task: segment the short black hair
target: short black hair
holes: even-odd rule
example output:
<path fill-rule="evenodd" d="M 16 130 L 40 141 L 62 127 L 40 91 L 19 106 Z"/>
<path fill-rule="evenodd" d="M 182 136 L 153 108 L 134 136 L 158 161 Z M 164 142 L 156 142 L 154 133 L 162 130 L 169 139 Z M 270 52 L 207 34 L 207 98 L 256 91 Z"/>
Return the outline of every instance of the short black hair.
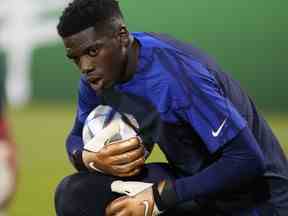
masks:
<path fill-rule="evenodd" d="M 59 20 L 59 23 L 57 27 L 58 33 L 62 38 L 70 36 L 77 33 L 90 27 L 97 27 L 102 25 L 108 23 L 114 18 L 123 18 L 123 16 L 120 9 L 119 4 L 117 0 L 73 0 L 68 6 L 68 7 L 64 9 L 63 13 Z"/>

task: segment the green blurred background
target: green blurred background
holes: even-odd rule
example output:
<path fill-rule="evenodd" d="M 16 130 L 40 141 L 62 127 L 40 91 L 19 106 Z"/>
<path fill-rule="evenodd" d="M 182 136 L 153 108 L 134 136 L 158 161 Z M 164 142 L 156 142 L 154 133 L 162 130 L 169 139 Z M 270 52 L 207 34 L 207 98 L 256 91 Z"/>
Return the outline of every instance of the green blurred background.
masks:
<path fill-rule="evenodd" d="M 240 80 L 245 88 L 249 91 L 261 108 L 277 110 L 288 110 L 288 104 L 286 83 L 288 79 L 287 71 L 288 65 L 287 57 L 288 45 L 288 2 L 278 0 L 272 1 L 255 0 L 231 1 L 227 0 L 213 1 L 204 0 L 198 1 L 181 1 L 148 0 L 144 1 L 120 1 L 129 27 L 131 31 L 157 31 L 169 33 L 178 38 L 190 42 L 203 49 L 218 60 L 224 69 L 233 73 L 234 77 Z M 68 64 L 68 60 L 64 59 L 64 49 L 57 44 L 37 49 L 34 53 L 33 63 L 34 97 L 41 100 L 52 99 L 71 101 L 76 95 L 76 82 L 78 74 L 74 67 Z"/>
<path fill-rule="evenodd" d="M 155 31 L 168 33 L 180 39 L 190 42 L 203 49 L 216 58 L 223 68 L 234 76 L 250 94 L 266 117 L 285 148 L 288 148 L 288 113 L 287 86 L 288 76 L 286 72 L 288 65 L 287 57 L 288 49 L 288 2 L 277 0 L 273 1 L 253 0 L 233 1 L 229 0 L 211 1 L 206 0 L 196 1 L 169 1 L 165 0 L 127 1 L 122 0 L 121 3 L 130 31 Z M 19 162 L 21 167 L 18 191 L 10 210 L 12 216 L 28 216 L 39 215 L 48 216 L 55 215 L 53 207 L 53 191 L 60 179 L 73 171 L 67 159 L 64 147 L 64 141 L 73 121 L 77 91 L 77 81 L 79 74 L 76 69 L 65 57 L 63 48 L 60 42 L 56 44 L 49 44 L 35 50 L 33 54 L 32 74 L 33 84 L 33 102 L 23 109 L 8 108 L 8 114 L 19 150 L 20 157 Z M 162 156 L 156 150 L 151 160 L 164 160 Z M 60 11 L 56 11 L 50 16 L 58 16 Z"/>

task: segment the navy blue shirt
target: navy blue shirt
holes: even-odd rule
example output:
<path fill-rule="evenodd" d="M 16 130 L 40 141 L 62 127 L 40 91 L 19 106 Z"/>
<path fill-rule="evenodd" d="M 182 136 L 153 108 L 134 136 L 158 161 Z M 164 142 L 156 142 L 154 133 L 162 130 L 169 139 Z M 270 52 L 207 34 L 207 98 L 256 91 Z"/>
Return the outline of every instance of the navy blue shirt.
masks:
<path fill-rule="evenodd" d="M 99 98 L 90 87 L 84 76 L 80 78 L 79 97 L 76 121 L 74 128 L 67 143 L 68 152 L 70 156 L 76 151 L 83 149 L 83 143 L 81 139 L 81 133 L 84 122 L 91 110 L 100 104 L 112 106 L 121 113 L 133 115 L 138 122 L 145 143 L 149 144 L 158 143 L 168 161 L 183 178 L 177 179 L 175 183 L 176 190 L 180 201 L 198 198 L 208 198 L 216 190 L 207 176 L 211 176 L 211 172 L 203 176 L 197 174 L 204 170 L 224 155 L 230 155 L 229 144 L 240 135 L 241 142 L 247 142 L 240 148 L 248 151 L 241 155 L 237 155 L 239 161 L 248 159 L 252 155 L 264 160 L 266 164 L 266 174 L 275 176 L 285 182 L 283 184 L 287 186 L 287 162 L 279 144 L 268 126 L 257 112 L 252 102 L 239 85 L 219 68 L 210 58 L 194 47 L 184 44 L 162 35 L 146 33 L 132 33 L 140 46 L 140 52 L 137 70 L 131 80 L 123 84 L 117 84 L 111 92 Z M 233 181 L 238 171 L 233 169 L 228 172 L 223 171 L 224 178 L 219 178 L 219 184 L 228 184 L 227 180 Z M 213 170 L 230 166 L 227 161 Z M 234 178 L 225 178 L 229 172 L 233 172 Z M 203 190 L 199 190 L 202 181 L 208 184 L 203 183 Z M 240 180 L 241 174 L 244 164 L 239 170 Z M 245 175 L 254 175 L 248 171 Z M 248 170 L 250 164 L 245 164 Z M 217 190 L 223 188 L 216 186 Z M 244 130 L 247 135 L 242 135 Z M 217 173 L 212 174 L 217 178 Z M 234 184 L 240 183 L 235 180 Z"/>

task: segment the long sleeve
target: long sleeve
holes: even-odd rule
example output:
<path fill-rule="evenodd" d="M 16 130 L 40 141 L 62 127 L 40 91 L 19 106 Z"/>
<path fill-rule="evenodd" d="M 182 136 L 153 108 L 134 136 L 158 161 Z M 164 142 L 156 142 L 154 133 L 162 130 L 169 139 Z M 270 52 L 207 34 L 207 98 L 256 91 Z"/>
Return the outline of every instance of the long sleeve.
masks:
<path fill-rule="evenodd" d="M 180 178 L 173 182 L 174 188 L 173 186 L 174 194 L 178 197 L 175 199 L 179 203 L 190 200 L 205 199 L 212 197 L 220 193 L 235 189 L 246 183 L 253 181 L 256 177 L 261 176 L 264 172 L 264 162 L 263 155 L 250 129 L 246 127 L 232 140 L 222 147 L 221 151 L 222 151 L 221 155 L 217 161 L 213 163 L 205 169 L 192 176 Z M 167 205 L 172 206 L 177 203 L 170 203 Z"/>
<path fill-rule="evenodd" d="M 86 170 L 84 163 L 83 165 L 82 156 L 83 144 L 82 135 L 81 137 L 83 125 L 78 119 L 78 117 L 77 116 L 74 125 L 74 126 L 71 131 L 66 140 L 66 148 L 69 159 L 73 165 L 77 170 Z"/>
<path fill-rule="evenodd" d="M 84 123 L 86 118 L 93 108 L 95 108 L 99 103 L 100 99 L 96 95 L 87 82 L 84 76 L 82 76 L 80 80 L 79 87 L 78 100 L 78 104 L 76 116 L 75 121 L 73 127 L 66 140 L 66 148 L 68 155 L 69 158 L 71 162 L 77 170 L 85 170 L 86 168 L 83 163 L 82 158 L 83 143 L 82 136 L 82 131 Z"/>

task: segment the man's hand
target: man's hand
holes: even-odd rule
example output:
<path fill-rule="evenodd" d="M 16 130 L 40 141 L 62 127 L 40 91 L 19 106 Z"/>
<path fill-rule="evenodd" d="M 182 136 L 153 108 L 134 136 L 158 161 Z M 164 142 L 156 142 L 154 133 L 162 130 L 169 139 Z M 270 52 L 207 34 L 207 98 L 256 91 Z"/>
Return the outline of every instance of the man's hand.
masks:
<path fill-rule="evenodd" d="M 91 165 L 102 171 L 106 174 L 110 174 L 115 176 L 124 177 L 133 176 L 139 173 L 145 162 L 145 155 L 144 157 L 145 152 L 143 144 L 140 143 L 139 139 L 135 137 L 127 140 L 115 142 L 104 146 L 99 152 L 95 153 L 96 152 L 83 151 L 82 155 L 83 161 L 87 168 L 91 169 Z"/>
<path fill-rule="evenodd" d="M 154 205 L 154 201 L 153 196 L 152 187 L 150 187 L 145 190 L 132 197 L 128 196 L 123 196 L 118 198 L 114 200 L 107 206 L 106 211 L 106 216 L 152 216 Z"/>

